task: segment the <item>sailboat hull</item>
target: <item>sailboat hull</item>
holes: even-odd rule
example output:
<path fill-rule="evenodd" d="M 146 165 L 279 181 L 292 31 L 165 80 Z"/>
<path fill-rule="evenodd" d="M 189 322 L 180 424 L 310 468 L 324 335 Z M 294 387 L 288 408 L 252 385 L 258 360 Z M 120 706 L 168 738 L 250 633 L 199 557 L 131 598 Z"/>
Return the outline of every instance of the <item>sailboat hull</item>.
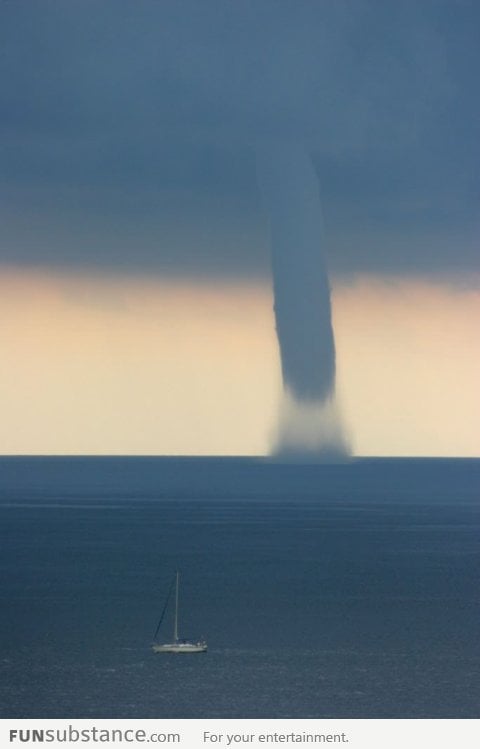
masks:
<path fill-rule="evenodd" d="M 185 654 L 202 653 L 207 651 L 207 643 L 172 643 L 170 644 L 154 644 L 152 647 L 153 652 L 158 653 L 176 653 Z"/>
<path fill-rule="evenodd" d="M 177 570 L 169 590 L 162 614 L 153 639 L 156 640 L 157 635 L 166 611 L 173 586 L 173 582 L 175 582 L 175 610 L 173 636 L 173 641 L 169 643 L 160 644 L 155 641 L 151 647 L 154 653 L 161 653 L 190 654 L 203 653 L 207 651 L 207 643 L 202 639 L 196 642 L 193 642 L 183 638 L 179 638 L 178 633 L 178 618 L 179 596 L 179 571 Z"/>

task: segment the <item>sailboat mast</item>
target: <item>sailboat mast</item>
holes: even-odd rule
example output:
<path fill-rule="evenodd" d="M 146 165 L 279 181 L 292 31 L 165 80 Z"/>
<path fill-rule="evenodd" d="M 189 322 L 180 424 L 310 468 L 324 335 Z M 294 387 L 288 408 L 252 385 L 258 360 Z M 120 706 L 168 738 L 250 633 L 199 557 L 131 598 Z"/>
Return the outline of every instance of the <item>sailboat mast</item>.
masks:
<path fill-rule="evenodd" d="M 176 576 L 176 585 L 175 608 L 174 631 L 174 642 L 178 642 L 178 613 L 179 591 L 179 572 L 177 569 Z"/>

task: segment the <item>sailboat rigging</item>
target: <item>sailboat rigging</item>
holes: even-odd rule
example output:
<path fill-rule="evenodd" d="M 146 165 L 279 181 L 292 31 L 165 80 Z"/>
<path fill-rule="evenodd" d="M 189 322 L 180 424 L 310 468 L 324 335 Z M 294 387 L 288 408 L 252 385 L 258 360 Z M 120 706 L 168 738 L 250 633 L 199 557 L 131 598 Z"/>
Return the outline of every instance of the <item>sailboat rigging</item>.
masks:
<path fill-rule="evenodd" d="M 179 584 L 180 575 L 178 570 L 175 575 L 171 582 L 167 596 L 157 627 L 154 637 L 154 643 L 151 649 L 156 653 L 201 653 L 207 651 L 207 643 L 202 639 L 196 642 L 192 642 L 186 639 L 179 638 L 178 633 Z M 156 642 L 157 637 L 162 623 L 165 616 L 174 586 L 175 586 L 175 607 L 174 620 L 173 639 L 171 643 L 167 643 L 161 644 Z"/>

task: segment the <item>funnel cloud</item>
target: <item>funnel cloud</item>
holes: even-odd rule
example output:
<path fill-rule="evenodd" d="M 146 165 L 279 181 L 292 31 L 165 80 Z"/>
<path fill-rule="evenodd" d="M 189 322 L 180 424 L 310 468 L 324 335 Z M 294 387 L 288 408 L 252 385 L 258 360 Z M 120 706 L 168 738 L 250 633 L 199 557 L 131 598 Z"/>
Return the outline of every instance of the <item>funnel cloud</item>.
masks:
<path fill-rule="evenodd" d="M 276 330 L 279 343 L 285 402 L 282 407 L 275 452 L 279 454 L 292 453 L 325 454 L 345 452 L 339 419 L 333 404 L 335 393 L 335 347 L 331 313 L 330 288 L 324 257 L 324 238 L 318 180 L 310 156 L 301 144 L 277 143 L 257 150 L 257 169 L 259 184 L 270 219 L 270 236 Z"/>

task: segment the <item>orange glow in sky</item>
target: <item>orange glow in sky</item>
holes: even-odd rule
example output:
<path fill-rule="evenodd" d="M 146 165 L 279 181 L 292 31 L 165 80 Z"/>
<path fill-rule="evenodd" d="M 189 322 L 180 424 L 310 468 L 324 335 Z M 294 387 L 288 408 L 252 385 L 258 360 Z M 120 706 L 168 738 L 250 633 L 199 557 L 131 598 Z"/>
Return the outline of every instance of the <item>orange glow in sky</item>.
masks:
<path fill-rule="evenodd" d="M 262 283 L 192 282 L 139 277 L 71 275 L 4 269 L 0 272 L 0 305 L 2 364 L 0 454 L 268 454 L 273 437 L 281 388 L 270 287 Z M 356 455 L 479 455 L 480 379 L 480 345 L 478 339 L 480 294 L 476 291 L 426 283 L 363 277 L 348 285 L 334 284 L 333 299 L 340 403 Z"/>

